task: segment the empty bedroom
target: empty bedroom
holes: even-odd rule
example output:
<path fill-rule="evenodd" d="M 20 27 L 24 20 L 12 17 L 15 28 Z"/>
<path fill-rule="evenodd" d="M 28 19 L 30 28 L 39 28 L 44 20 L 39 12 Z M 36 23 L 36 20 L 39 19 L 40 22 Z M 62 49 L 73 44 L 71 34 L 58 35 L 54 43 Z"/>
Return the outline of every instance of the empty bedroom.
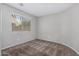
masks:
<path fill-rule="evenodd" d="M 3 56 L 78 56 L 79 54 L 79 45 L 78 47 L 79 43 L 79 3 L 0 3 L 0 55 Z"/>

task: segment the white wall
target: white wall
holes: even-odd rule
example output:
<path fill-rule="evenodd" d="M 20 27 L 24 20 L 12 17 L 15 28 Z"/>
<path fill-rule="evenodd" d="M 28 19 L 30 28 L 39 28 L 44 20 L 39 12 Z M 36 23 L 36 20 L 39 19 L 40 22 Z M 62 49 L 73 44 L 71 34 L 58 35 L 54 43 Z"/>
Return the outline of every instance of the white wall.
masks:
<path fill-rule="evenodd" d="M 1 54 L 1 7 L 0 9 L 0 56 Z"/>
<path fill-rule="evenodd" d="M 39 21 L 38 25 L 39 24 L 38 28 L 39 26 L 38 31 L 38 38 L 40 39 L 49 40 L 47 41 L 52 41 L 64 44 L 72 48 L 79 53 L 79 46 L 78 48 L 79 42 L 79 4 L 74 4 L 72 7 L 67 10 L 64 11 L 60 13 L 50 15 L 42 17 L 37 21 Z"/>
<path fill-rule="evenodd" d="M 36 17 L 33 16 L 28 14 L 16 9 L 6 5 L 1 4 L 3 5 L 0 5 L 2 9 L 2 33 L 3 31 L 2 35 L 3 33 L 2 45 L 2 49 L 12 46 L 22 43 L 32 40 L 36 38 Z M 12 32 L 11 21 L 11 16 L 14 12 L 14 14 L 19 14 L 28 18 L 31 18 L 31 23 L 32 27 L 31 25 L 31 31 L 26 31 L 16 32 Z"/>

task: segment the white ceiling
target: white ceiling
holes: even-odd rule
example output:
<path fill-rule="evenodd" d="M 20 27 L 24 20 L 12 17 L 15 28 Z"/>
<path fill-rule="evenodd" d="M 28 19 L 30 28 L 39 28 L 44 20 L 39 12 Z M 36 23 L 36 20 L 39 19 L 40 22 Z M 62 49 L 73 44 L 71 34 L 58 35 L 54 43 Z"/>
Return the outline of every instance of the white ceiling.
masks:
<path fill-rule="evenodd" d="M 22 6 L 18 3 L 8 3 L 8 5 L 12 6 L 23 11 L 38 17 L 43 16 L 50 14 L 57 13 L 63 11 L 67 9 L 71 6 L 73 5 L 70 3 L 23 3 L 23 6 Z"/>

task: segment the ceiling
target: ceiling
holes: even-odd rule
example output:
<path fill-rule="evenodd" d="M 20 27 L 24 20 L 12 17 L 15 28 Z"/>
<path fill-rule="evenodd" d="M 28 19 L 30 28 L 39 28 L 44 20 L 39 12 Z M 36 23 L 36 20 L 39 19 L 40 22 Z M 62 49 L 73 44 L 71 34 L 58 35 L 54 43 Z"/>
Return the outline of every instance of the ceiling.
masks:
<path fill-rule="evenodd" d="M 16 8 L 28 13 L 38 17 L 47 15 L 61 12 L 67 9 L 73 5 L 70 3 L 6 3 L 9 5 Z"/>

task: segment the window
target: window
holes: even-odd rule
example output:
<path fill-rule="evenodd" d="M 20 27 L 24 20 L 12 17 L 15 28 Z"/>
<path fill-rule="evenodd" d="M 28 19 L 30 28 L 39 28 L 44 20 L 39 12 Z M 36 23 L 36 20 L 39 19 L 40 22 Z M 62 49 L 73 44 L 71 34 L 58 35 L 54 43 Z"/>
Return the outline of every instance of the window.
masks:
<path fill-rule="evenodd" d="M 24 18 L 26 17 L 16 15 L 12 15 L 12 31 L 30 31 L 31 29 L 31 20 Z"/>

